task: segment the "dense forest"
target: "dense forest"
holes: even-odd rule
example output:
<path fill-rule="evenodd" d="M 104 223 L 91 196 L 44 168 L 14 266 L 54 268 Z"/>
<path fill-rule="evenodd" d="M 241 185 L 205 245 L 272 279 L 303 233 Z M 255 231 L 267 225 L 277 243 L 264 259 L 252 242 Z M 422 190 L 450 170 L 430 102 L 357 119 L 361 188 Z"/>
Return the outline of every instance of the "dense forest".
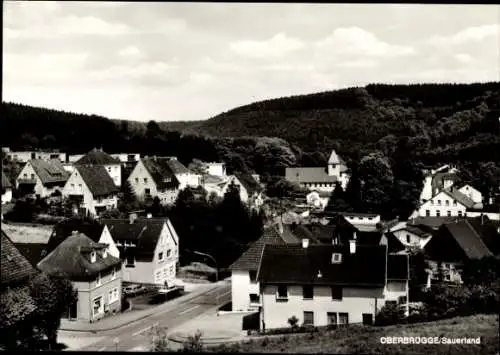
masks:
<path fill-rule="evenodd" d="M 123 152 L 135 152 L 147 155 L 175 155 L 186 165 L 194 158 L 206 161 L 225 161 L 229 172 L 254 172 L 271 176 L 284 174 L 284 168 L 291 166 L 324 166 L 332 147 L 343 157 L 355 178 L 349 190 L 354 194 L 362 188 L 354 186 L 362 182 L 372 190 L 364 192 L 364 200 L 373 194 L 372 200 L 386 201 L 404 194 L 409 209 L 415 205 L 421 185 L 421 167 L 453 163 L 463 171 L 465 178 L 486 193 L 500 181 L 500 82 L 476 84 L 369 85 L 362 87 L 268 100 L 236 108 L 205 121 L 187 122 L 136 122 L 113 120 L 98 116 L 71 113 L 10 103 L 2 103 L 2 143 L 14 149 L 57 148 L 72 154 L 83 153 L 99 145 L 108 153 Z M 384 196 L 379 187 L 381 182 L 388 186 L 396 186 L 390 194 Z M 357 205 L 354 201 L 360 198 L 350 195 L 351 205 Z"/>

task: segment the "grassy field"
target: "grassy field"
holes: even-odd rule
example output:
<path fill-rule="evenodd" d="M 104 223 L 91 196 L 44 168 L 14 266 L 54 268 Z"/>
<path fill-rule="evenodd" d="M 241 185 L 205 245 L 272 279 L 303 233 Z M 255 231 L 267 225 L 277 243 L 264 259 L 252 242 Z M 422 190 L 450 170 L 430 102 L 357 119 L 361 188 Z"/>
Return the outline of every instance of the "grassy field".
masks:
<path fill-rule="evenodd" d="M 358 354 L 362 353 L 377 354 L 486 354 L 499 354 L 498 315 L 477 315 L 469 317 L 456 318 L 434 322 L 406 325 L 402 325 L 383 327 L 352 327 L 331 331 L 327 331 L 311 334 L 275 336 L 271 337 L 256 339 L 233 345 L 220 346 L 206 349 L 210 351 L 226 352 L 285 353 L 303 353 Z M 381 337 L 419 337 L 474 338 L 481 337 L 481 345 L 455 344 L 451 345 L 431 344 L 406 345 L 402 344 L 383 344 L 379 341 Z"/>
<path fill-rule="evenodd" d="M 45 225 L 33 225 L 13 224 L 2 222 L 1 228 L 10 238 L 14 243 L 47 243 L 49 239 L 52 232 L 53 226 Z"/>

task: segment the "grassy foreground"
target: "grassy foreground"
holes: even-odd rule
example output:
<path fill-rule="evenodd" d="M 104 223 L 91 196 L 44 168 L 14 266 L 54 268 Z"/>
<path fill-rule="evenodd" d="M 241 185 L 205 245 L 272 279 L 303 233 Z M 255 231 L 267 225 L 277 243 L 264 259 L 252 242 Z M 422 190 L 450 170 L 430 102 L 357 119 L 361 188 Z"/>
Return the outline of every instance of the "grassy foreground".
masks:
<path fill-rule="evenodd" d="M 326 331 L 313 334 L 289 335 L 260 338 L 232 345 L 225 345 L 214 347 L 209 347 L 206 351 L 227 352 L 285 353 L 315 353 L 344 354 L 360 353 L 379 354 L 486 354 L 499 354 L 499 322 L 498 315 L 476 315 L 468 317 L 460 317 L 433 322 L 405 325 L 399 325 L 384 327 L 353 327 L 331 331 Z M 406 337 L 412 337 L 481 338 L 481 344 L 415 344 L 411 345 L 399 344 L 381 344 L 380 337 Z"/>

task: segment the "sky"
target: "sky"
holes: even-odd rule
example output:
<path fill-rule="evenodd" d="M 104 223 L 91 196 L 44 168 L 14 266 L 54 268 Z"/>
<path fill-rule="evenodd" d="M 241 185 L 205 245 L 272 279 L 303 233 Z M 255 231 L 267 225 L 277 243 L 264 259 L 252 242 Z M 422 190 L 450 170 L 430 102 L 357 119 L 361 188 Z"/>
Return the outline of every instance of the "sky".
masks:
<path fill-rule="evenodd" d="M 78 2 L 4 1 L 3 13 L 3 101 L 106 116 L 110 118 L 143 121 L 204 120 L 236 107 L 260 100 L 377 83 L 468 82 L 500 81 L 500 5 L 447 5 L 254 3 Z"/>

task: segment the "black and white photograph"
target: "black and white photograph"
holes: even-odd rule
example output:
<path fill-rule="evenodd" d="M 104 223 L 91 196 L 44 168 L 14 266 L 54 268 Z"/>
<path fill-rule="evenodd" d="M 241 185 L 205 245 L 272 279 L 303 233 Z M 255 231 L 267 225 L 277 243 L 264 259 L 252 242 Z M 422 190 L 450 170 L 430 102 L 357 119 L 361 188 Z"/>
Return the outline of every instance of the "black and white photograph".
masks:
<path fill-rule="evenodd" d="M 499 352 L 500 266 L 500 4 L 251 2 L 6 1 L 2 2 L 1 237 L 0 351 L 149 352 L 335 354 L 491 355 Z"/>

